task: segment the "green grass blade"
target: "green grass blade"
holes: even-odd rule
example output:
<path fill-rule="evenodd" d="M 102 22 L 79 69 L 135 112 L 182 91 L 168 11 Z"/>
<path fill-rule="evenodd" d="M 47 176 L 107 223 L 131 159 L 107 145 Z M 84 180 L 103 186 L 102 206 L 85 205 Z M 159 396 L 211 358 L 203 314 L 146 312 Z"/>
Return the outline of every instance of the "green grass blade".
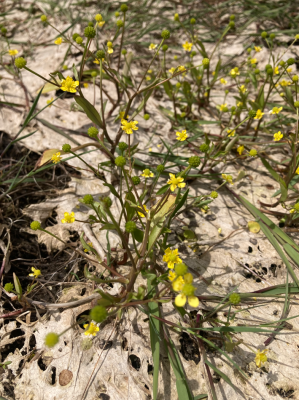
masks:
<path fill-rule="evenodd" d="M 206 359 L 206 364 L 212 369 L 220 376 L 224 379 L 224 381 L 228 383 L 235 391 L 236 389 L 236 388 L 227 375 L 225 374 L 216 367 L 211 363 L 207 360 Z"/>

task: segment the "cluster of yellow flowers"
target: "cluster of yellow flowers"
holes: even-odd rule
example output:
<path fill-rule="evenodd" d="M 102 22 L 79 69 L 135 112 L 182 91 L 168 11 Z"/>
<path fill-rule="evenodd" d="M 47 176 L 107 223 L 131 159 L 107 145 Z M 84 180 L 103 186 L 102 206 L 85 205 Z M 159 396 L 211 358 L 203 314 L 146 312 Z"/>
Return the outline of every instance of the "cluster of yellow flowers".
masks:
<path fill-rule="evenodd" d="M 178 293 L 175 299 L 175 305 L 179 307 L 185 306 L 186 302 L 192 307 L 196 308 L 199 304 L 199 299 L 194 295 L 196 288 L 192 285 L 193 279 L 192 274 L 188 272 L 188 267 L 182 261 L 178 253 L 178 249 L 172 250 L 169 248 L 167 248 L 163 257 L 163 261 L 167 263 L 168 268 L 170 269 L 168 278 L 172 283 L 172 287 L 174 291 Z"/>

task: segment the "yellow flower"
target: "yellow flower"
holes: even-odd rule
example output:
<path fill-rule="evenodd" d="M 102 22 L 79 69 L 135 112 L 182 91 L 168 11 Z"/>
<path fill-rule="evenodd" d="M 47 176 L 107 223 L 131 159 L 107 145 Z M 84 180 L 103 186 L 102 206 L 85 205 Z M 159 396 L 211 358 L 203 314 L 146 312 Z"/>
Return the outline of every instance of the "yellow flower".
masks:
<path fill-rule="evenodd" d="M 88 88 L 89 86 L 89 84 L 85 82 L 83 84 L 84 88 Z"/>
<path fill-rule="evenodd" d="M 237 105 L 237 107 L 241 108 L 243 106 L 243 102 L 238 102 Z"/>
<path fill-rule="evenodd" d="M 204 97 L 208 97 L 208 92 L 205 92 L 204 95 Z"/>
<path fill-rule="evenodd" d="M 128 122 L 127 120 L 123 119 L 121 121 L 122 127 L 121 125 L 122 130 L 126 132 L 128 134 L 132 134 L 133 132 L 133 130 L 138 130 L 138 127 L 135 125 L 138 124 L 138 121 L 132 121 Z"/>
<path fill-rule="evenodd" d="M 233 68 L 230 72 L 230 75 L 233 77 L 237 77 L 235 76 L 240 75 L 238 67 Z"/>
<path fill-rule="evenodd" d="M 293 72 L 292 71 L 292 67 L 289 67 L 289 69 L 288 67 L 286 71 L 289 73 Z"/>
<path fill-rule="evenodd" d="M 220 81 L 220 83 L 224 85 L 228 83 L 227 82 L 224 78 L 221 78 Z"/>
<path fill-rule="evenodd" d="M 18 50 L 14 49 L 16 50 L 8 50 L 8 52 L 10 56 L 14 56 L 18 54 Z"/>
<path fill-rule="evenodd" d="M 144 171 L 143 169 L 143 174 L 141 176 L 146 178 L 150 178 L 154 177 L 154 175 L 149 169 L 145 169 Z"/>
<path fill-rule="evenodd" d="M 155 44 L 151 43 L 149 46 L 149 50 L 155 50 L 157 46 L 157 44 Z"/>
<path fill-rule="evenodd" d="M 174 73 L 176 69 L 177 68 L 171 67 L 173 68 L 169 69 L 169 71 L 171 74 L 175 74 Z"/>
<path fill-rule="evenodd" d="M 237 149 L 237 151 L 239 154 L 241 156 L 244 150 L 244 146 L 242 145 L 240 145 Z"/>
<path fill-rule="evenodd" d="M 299 176 L 299 166 L 296 170 L 296 174 L 298 174 Z"/>
<path fill-rule="evenodd" d="M 219 106 L 219 109 L 222 113 L 227 107 L 227 103 L 226 103 L 224 104 L 223 104 Z"/>
<path fill-rule="evenodd" d="M 96 16 L 94 17 L 97 22 L 99 22 L 103 20 L 103 18 L 101 14 L 96 14 Z"/>
<path fill-rule="evenodd" d="M 68 213 L 69 212 L 65 212 L 64 215 L 64 219 L 61 220 L 62 223 L 73 223 L 75 220 L 75 216 L 74 212 Z"/>
<path fill-rule="evenodd" d="M 30 276 L 34 276 L 32 277 L 37 278 L 40 274 L 41 276 L 41 271 L 38 269 L 36 269 L 33 267 L 30 269 L 34 272 L 28 275 Z"/>
<path fill-rule="evenodd" d="M 100 21 L 99 23 L 98 21 L 98 26 L 101 28 L 105 23 L 105 21 Z"/>
<path fill-rule="evenodd" d="M 195 296 L 186 296 L 185 294 L 181 293 L 182 294 L 178 294 L 175 299 L 175 305 L 178 307 L 184 307 L 184 306 L 188 300 L 188 304 L 192 307 L 195 308 L 199 306 L 199 301 L 197 297 Z"/>
<path fill-rule="evenodd" d="M 186 132 L 186 130 L 184 130 L 181 132 L 177 131 L 176 134 L 178 142 L 179 141 L 185 141 L 187 139 L 188 135 Z"/>
<path fill-rule="evenodd" d="M 148 71 L 148 73 L 152 73 L 153 72 L 150 68 Z"/>
<path fill-rule="evenodd" d="M 150 75 L 146 75 L 146 79 L 147 81 L 151 80 L 151 76 Z"/>
<path fill-rule="evenodd" d="M 245 93 L 247 90 L 245 86 L 243 85 L 241 85 L 239 89 L 240 92 Z"/>
<path fill-rule="evenodd" d="M 119 114 L 119 117 L 121 120 L 124 119 L 125 111 L 121 111 Z M 129 119 L 130 117 L 128 114 L 126 119 Z"/>
<path fill-rule="evenodd" d="M 279 74 L 279 68 L 277 65 L 274 69 L 274 74 L 277 74 L 275 75 Z"/>
<path fill-rule="evenodd" d="M 279 113 L 283 108 L 284 107 L 277 108 L 279 107 L 273 107 L 273 109 L 268 113 L 273 114 L 279 114 Z"/>
<path fill-rule="evenodd" d="M 168 276 L 168 278 L 171 282 L 175 280 L 177 277 L 176 273 L 174 271 L 170 270 Z"/>
<path fill-rule="evenodd" d="M 72 93 L 76 93 L 76 87 L 79 86 L 79 81 L 74 81 L 71 77 L 67 76 L 67 78 L 63 80 L 62 81 L 60 89 L 64 91 L 70 92 Z"/>
<path fill-rule="evenodd" d="M 182 276 L 177 277 L 173 282 L 172 285 L 173 290 L 178 292 L 181 291 L 185 283 L 185 282 Z"/>
<path fill-rule="evenodd" d="M 259 52 L 263 49 L 261 47 L 257 46 L 254 47 L 254 48 L 256 52 Z"/>
<path fill-rule="evenodd" d="M 263 116 L 264 114 L 259 108 L 256 113 L 256 117 L 255 115 L 254 119 L 261 119 Z"/>
<path fill-rule="evenodd" d="M 100 330 L 97 324 L 96 324 L 92 322 L 89 324 L 85 324 L 84 327 L 85 329 L 88 328 L 84 333 L 85 335 L 90 337 L 95 336 L 96 336 L 96 333 Z"/>
<path fill-rule="evenodd" d="M 283 87 L 288 86 L 292 83 L 289 81 L 283 80 L 279 82 L 281 83 L 279 84 Z"/>
<path fill-rule="evenodd" d="M 61 154 L 62 153 L 58 152 L 54 154 L 53 154 L 51 158 L 51 160 L 52 160 L 54 164 L 56 164 L 62 159 Z"/>
<path fill-rule="evenodd" d="M 256 58 L 252 58 L 250 61 L 251 64 L 256 64 L 258 62 Z"/>
<path fill-rule="evenodd" d="M 233 185 L 232 177 L 231 175 L 223 174 L 222 173 L 222 178 L 228 182 L 229 183 Z"/>
<path fill-rule="evenodd" d="M 274 134 L 273 139 L 275 141 L 279 141 L 283 138 L 283 134 L 280 132 L 282 131 L 278 131 L 278 132 Z"/>
<path fill-rule="evenodd" d="M 53 102 L 54 98 L 53 97 L 49 100 L 47 100 L 47 104 L 49 105 L 49 108 L 53 106 L 52 105 L 51 103 Z"/>
<path fill-rule="evenodd" d="M 171 173 L 169 174 L 170 178 L 167 183 L 170 185 L 170 190 L 173 191 L 178 187 L 180 188 L 184 188 L 186 185 L 186 183 L 183 183 L 184 179 L 185 178 L 179 177 L 175 177 L 175 175 Z"/>
<path fill-rule="evenodd" d="M 256 366 L 259 368 L 267 361 L 267 357 L 266 354 L 268 350 L 269 349 L 266 349 L 262 351 L 258 350 L 256 353 L 255 362 L 256 362 Z"/>
<path fill-rule="evenodd" d="M 87 242 L 87 243 L 90 247 L 94 247 L 93 246 L 91 242 Z M 88 249 L 84 249 L 84 252 L 88 252 L 89 250 Z"/>
<path fill-rule="evenodd" d="M 235 136 L 235 130 L 233 130 L 227 129 L 228 137 L 232 137 Z"/>
<path fill-rule="evenodd" d="M 186 70 L 185 66 L 179 66 L 178 69 L 178 71 L 182 72 L 186 71 Z"/>
<path fill-rule="evenodd" d="M 214 76 L 216 72 L 214 70 L 212 73 L 212 76 Z"/>
<path fill-rule="evenodd" d="M 111 47 L 109 47 L 107 51 L 109 53 L 107 54 L 112 54 L 113 52 L 113 48 Z"/>
<path fill-rule="evenodd" d="M 149 211 L 149 210 L 145 204 L 142 206 L 146 213 L 150 212 Z M 138 212 L 138 215 L 143 218 L 144 217 L 146 216 L 141 212 Z"/>
<path fill-rule="evenodd" d="M 62 43 L 62 38 L 60 37 L 58 38 L 53 42 L 57 45 L 61 45 Z"/>
<path fill-rule="evenodd" d="M 174 264 L 179 263 L 183 262 L 182 261 L 179 256 L 178 253 L 178 249 L 172 250 L 169 248 L 167 248 L 163 257 L 163 261 L 167 263 L 168 264 L 168 268 L 172 269 L 174 268 Z"/>
<path fill-rule="evenodd" d="M 189 52 L 191 51 L 193 44 L 188 42 L 187 40 L 182 46 L 184 49 L 185 50 Z"/>

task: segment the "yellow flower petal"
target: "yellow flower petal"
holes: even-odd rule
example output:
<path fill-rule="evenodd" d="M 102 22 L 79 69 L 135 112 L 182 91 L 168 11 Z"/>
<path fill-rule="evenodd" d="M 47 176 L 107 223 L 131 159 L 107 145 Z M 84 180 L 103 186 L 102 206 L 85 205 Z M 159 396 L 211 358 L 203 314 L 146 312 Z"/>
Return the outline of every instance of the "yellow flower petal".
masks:
<path fill-rule="evenodd" d="M 187 300 L 186 295 L 182 294 L 180 294 L 176 296 L 175 301 L 175 305 L 179 307 L 183 307 L 186 303 Z"/>

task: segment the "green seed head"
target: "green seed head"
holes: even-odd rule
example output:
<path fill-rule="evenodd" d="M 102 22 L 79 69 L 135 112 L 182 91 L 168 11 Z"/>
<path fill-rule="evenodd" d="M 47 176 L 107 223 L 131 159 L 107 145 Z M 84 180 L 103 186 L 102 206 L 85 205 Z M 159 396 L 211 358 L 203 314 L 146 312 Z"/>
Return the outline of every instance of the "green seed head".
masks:
<path fill-rule="evenodd" d="M 126 55 L 127 54 L 127 50 L 126 49 L 122 49 L 122 55 Z"/>
<path fill-rule="evenodd" d="M 257 76 L 260 72 L 260 70 L 259 69 L 255 69 L 254 72 Z"/>
<path fill-rule="evenodd" d="M 112 206 L 112 202 L 111 198 L 107 196 L 107 197 L 102 198 L 101 200 L 107 208 L 110 208 Z"/>
<path fill-rule="evenodd" d="M 27 62 L 23 57 L 19 57 L 15 59 L 15 66 L 19 69 L 21 69 L 25 67 L 27 63 Z"/>
<path fill-rule="evenodd" d="M 229 24 L 230 29 L 231 28 L 235 28 L 235 22 L 234 21 L 230 21 Z"/>
<path fill-rule="evenodd" d="M 266 71 L 267 75 L 272 76 L 273 74 L 273 69 L 272 68 L 268 68 Z"/>
<path fill-rule="evenodd" d="M 124 22 L 122 20 L 118 20 L 116 23 L 117 27 L 120 28 L 124 26 Z"/>
<path fill-rule="evenodd" d="M 81 45 L 83 42 L 83 38 L 79 36 L 78 36 L 75 41 L 76 41 L 77 44 Z"/>
<path fill-rule="evenodd" d="M 197 156 L 193 156 L 191 157 L 190 157 L 188 161 L 189 165 L 193 168 L 197 168 L 200 164 L 200 162 L 201 162 L 199 157 Z"/>
<path fill-rule="evenodd" d="M 195 18 L 191 18 L 190 20 L 190 24 L 193 25 L 196 23 L 196 19 Z"/>
<path fill-rule="evenodd" d="M 229 297 L 229 299 L 230 303 L 235 305 L 239 303 L 240 303 L 240 301 L 241 299 L 239 294 L 237 293 L 232 293 Z"/>
<path fill-rule="evenodd" d="M 103 60 L 101 59 L 105 58 L 105 51 L 103 50 L 98 50 L 96 53 L 96 58 L 100 60 Z"/>
<path fill-rule="evenodd" d="M 84 30 L 84 36 L 87 38 L 91 39 L 95 37 L 96 33 L 95 28 L 94 30 L 93 26 L 87 26 Z"/>
<path fill-rule="evenodd" d="M 114 17 L 119 17 L 120 14 L 117 10 L 114 15 L 116 16 Z"/>
<path fill-rule="evenodd" d="M 83 201 L 85 204 L 89 204 L 90 205 L 94 203 L 94 200 L 92 195 L 88 194 L 83 197 Z"/>
<path fill-rule="evenodd" d="M 145 119 L 143 120 L 149 120 L 150 119 L 150 115 L 148 114 L 144 114 L 143 118 Z"/>
<path fill-rule="evenodd" d="M 162 47 L 162 51 L 165 52 L 168 50 L 168 45 L 166 44 L 165 43 Z"/>
<path fill-rule="evenodd" d="M 136 228 L 136 223 L 133 221 L 129 221 L 125 224 L 125 228 L 126 232 L 131 233 L 133 233 Z"/>
<path fill-rule="evenodd" d="M 91 320 L 92 320 L 98 323 L 103 322 L 107 317 L 107 312 L 105 307 L 99 305 L 97 306 L 96 306 L 90 310 L 90 316 Z"/>
<path fill-rule="evenodd" d="M 47 16 L 45 15 L 41 15 L 41 17 L 40 18 L 42 22 L 47 22 Z"/>
<path fill-rule="evenodd" d="M 124 13 L 126 13 L 128 10 L 128 6 L 125 4 L 123 4 L 120 6 L 120 10 Z"/>
<path fill-rule="evenodd" d="M 234 112 L 236 109 L 235 105 L 234 107 L 233 105 L 230 109 L 231 112 Z"/>
<path fill-rule="evenodd" d="M 88 26 L 94 27 L 93 26 L 93 22 L 91 20 L 88 24 Z"/>
<path fill-rule="evenodd" d="M 298 75 L 294 75 L 292 78 L 293 82 L 298 82 Z"/>
<path fill-rule="evenodd" d="M 4 27 L 2 27 L 1 30 L 2 35 L 5 36 L 6 36 L 7 32 L 7 29 Z"/>
<path fill-rule="evenodd" d="M 71 146 L 68 144 L 64 144 L 62 147 L 62 151 L 66 153 L 70 152 L 71 150 Z"/>
<path fill-rule="evenodd" d="M 132 181 L 134 185 L 138 185 L 139 184 L 141 180 L 140 181 L 140 177 L 136 176 L 134 176 L 133 178 L 132 176 Z"/>
<path fill-rule="evenodd" d="M 123 142 L 120 142 L 118 145 L 118 146 L 121 151 L 125 151 L 128 147 L 127 143 Z"/>
<path fill-rule="evenodd" d="M 287 63 L 289 66 L 294 64 L 295 63 L 295 59 L 293 58 L 289 58 L 287 61 Z"/>
<path fill-rule="evenodd" d="M 98 129 L 94 127 L 90 127 L 87 132 L 89 136 L 94 138 L 97 137 L 98 133 L 99 133 Z"/>
<path fill-rule="evenodd" d="M 77 33 L 75 33 L 72 35 L 72 38 L 75 42 L 77 38 L 77 37 L 81 36 Z"/>
<path fill-rule="evenodd" d="M 181 87 L 181 83 L 179 82 L 176 83 L 176 88 L 180 89 L 179 88 Z"/>
<path fill-rule="evenodd" d="M 182 263 L 179 263 L 175 265 L 175 272 L 177 276 L 183 276 L 188 272 L 188 268 L 186 264 Z"/>
<path fill-rule="evenodd" d="M 47 334 L 44 341 L 46 346 L 50 347 L 54 347 L 59 341 L 59 335 L 55 333 L 51 332 Z"/>
<path fill-rule="evenodd" d="M 158 165 L 156 169 L 158 173 L 162 173 L 165 169 L 165 166 L 163 164 L 159 164 L 161 165 Z"/>
<path fill-rule="evenodd" d="M 40 222 L 36 221 L 34 221 L 30 224 L 30 228 L 35 231 L 40 229 L 41 227 L 41 226 Z"/>
<path fill-rule="evenodd" d="M 167 31 L 166 29 L 161 32 L 161 37 L 164 39 L 168 39 L 170 37 L 170 33 L 168 29 Z"/>
<path fill-rule="evenodd" d="M 294 104 L 295 107 L 298 108 L 299 108 L 299 101 L 295 101 Z"/>
<path fill-rule="evenodd" d="M 179 21 L 179 15 L 177 12 L 174 16 L 174 21 L 178 21 L 177 22 Z"/>
<path fill-rule="evenodd" d="M 218 193 L 216 191 L 212 191 L 210 195 L 211 198 L 216 199 L 218 197 Z"/>
<path fill-rule="evenodd" d="M 271 33 L 269 37 L 270 37 L 271 40 L 275 39 L 276 35 L 273 33 Z"/>
<path fill-rule="evenodd" d="M 118 156 L 115 160 L 115 162 L 116 166 L 120 167 L 124 167 L 126 165 L 126 161 L 125 157 L 121 156 Z"/>
<path fill-rule="evenodd" d="M 299 212 L 299 203 L 297 203 L 294 205 L 294 209 L 298 212 Z"/>
<path fill-rule="evenodd" d="M 250 118 L 254 118 L 256 115 L 256 111 L 252 109 L 250 110 L 249 110 L 248 114 Z"/>
<path fill-rule="evenodd" d="M 235 15 L 231 15 L 230 18 L 231 21 L 235 20 Z"/>
<path fill-rule="evenodd" d="M 205 143 L 203 143 L 199 148 L 201 152 L 206 153 L 209 149 L 209 145 Z"/>
<path fill-rule="evenodd" d="M 202 66 L 203 64 L 204 68 L 207 68 L 209 66 L 210 60 L 208 58 L 204 58 L 202 61 Z"/>
<path fill-rule="evenodd" d="M 190 54 L 191 59 L 192 58 L 197 54 L 196 51 L 192 51 Z"/>
<path fill-rule="evenodd" d="M 91 74 L 92 77 L 96 77 L 97 76 L 97 72 L 96 71 L 92 71 Z"/>
<path fill-rule="evenodd" d="M 7 283 L 4 285 L 4 289 L 8 292 L 10 293 L 11 292 L 14 290 L 14 285 L 11 283 Z"/>
<path fill-rule="evenodd" d="M 266 39 L 268 35 L 269 34 L 265 31 L 264 30 L 261 34 L 261 37 L 264 39 Z"/>
<path fill-rule="evenodd" d="M 285 61 L 281 60 L 279 63 L 280 66 L 284 67 L 285 65 Z"/>
<path fill-rule="evenodd" d="M 195 291 L 195 287 L 191 284 L 186 283 L 186 285 L 185 283 L 182 289 L 182 293 L 186 295 L 187 296 L 193 296 Z"/>

